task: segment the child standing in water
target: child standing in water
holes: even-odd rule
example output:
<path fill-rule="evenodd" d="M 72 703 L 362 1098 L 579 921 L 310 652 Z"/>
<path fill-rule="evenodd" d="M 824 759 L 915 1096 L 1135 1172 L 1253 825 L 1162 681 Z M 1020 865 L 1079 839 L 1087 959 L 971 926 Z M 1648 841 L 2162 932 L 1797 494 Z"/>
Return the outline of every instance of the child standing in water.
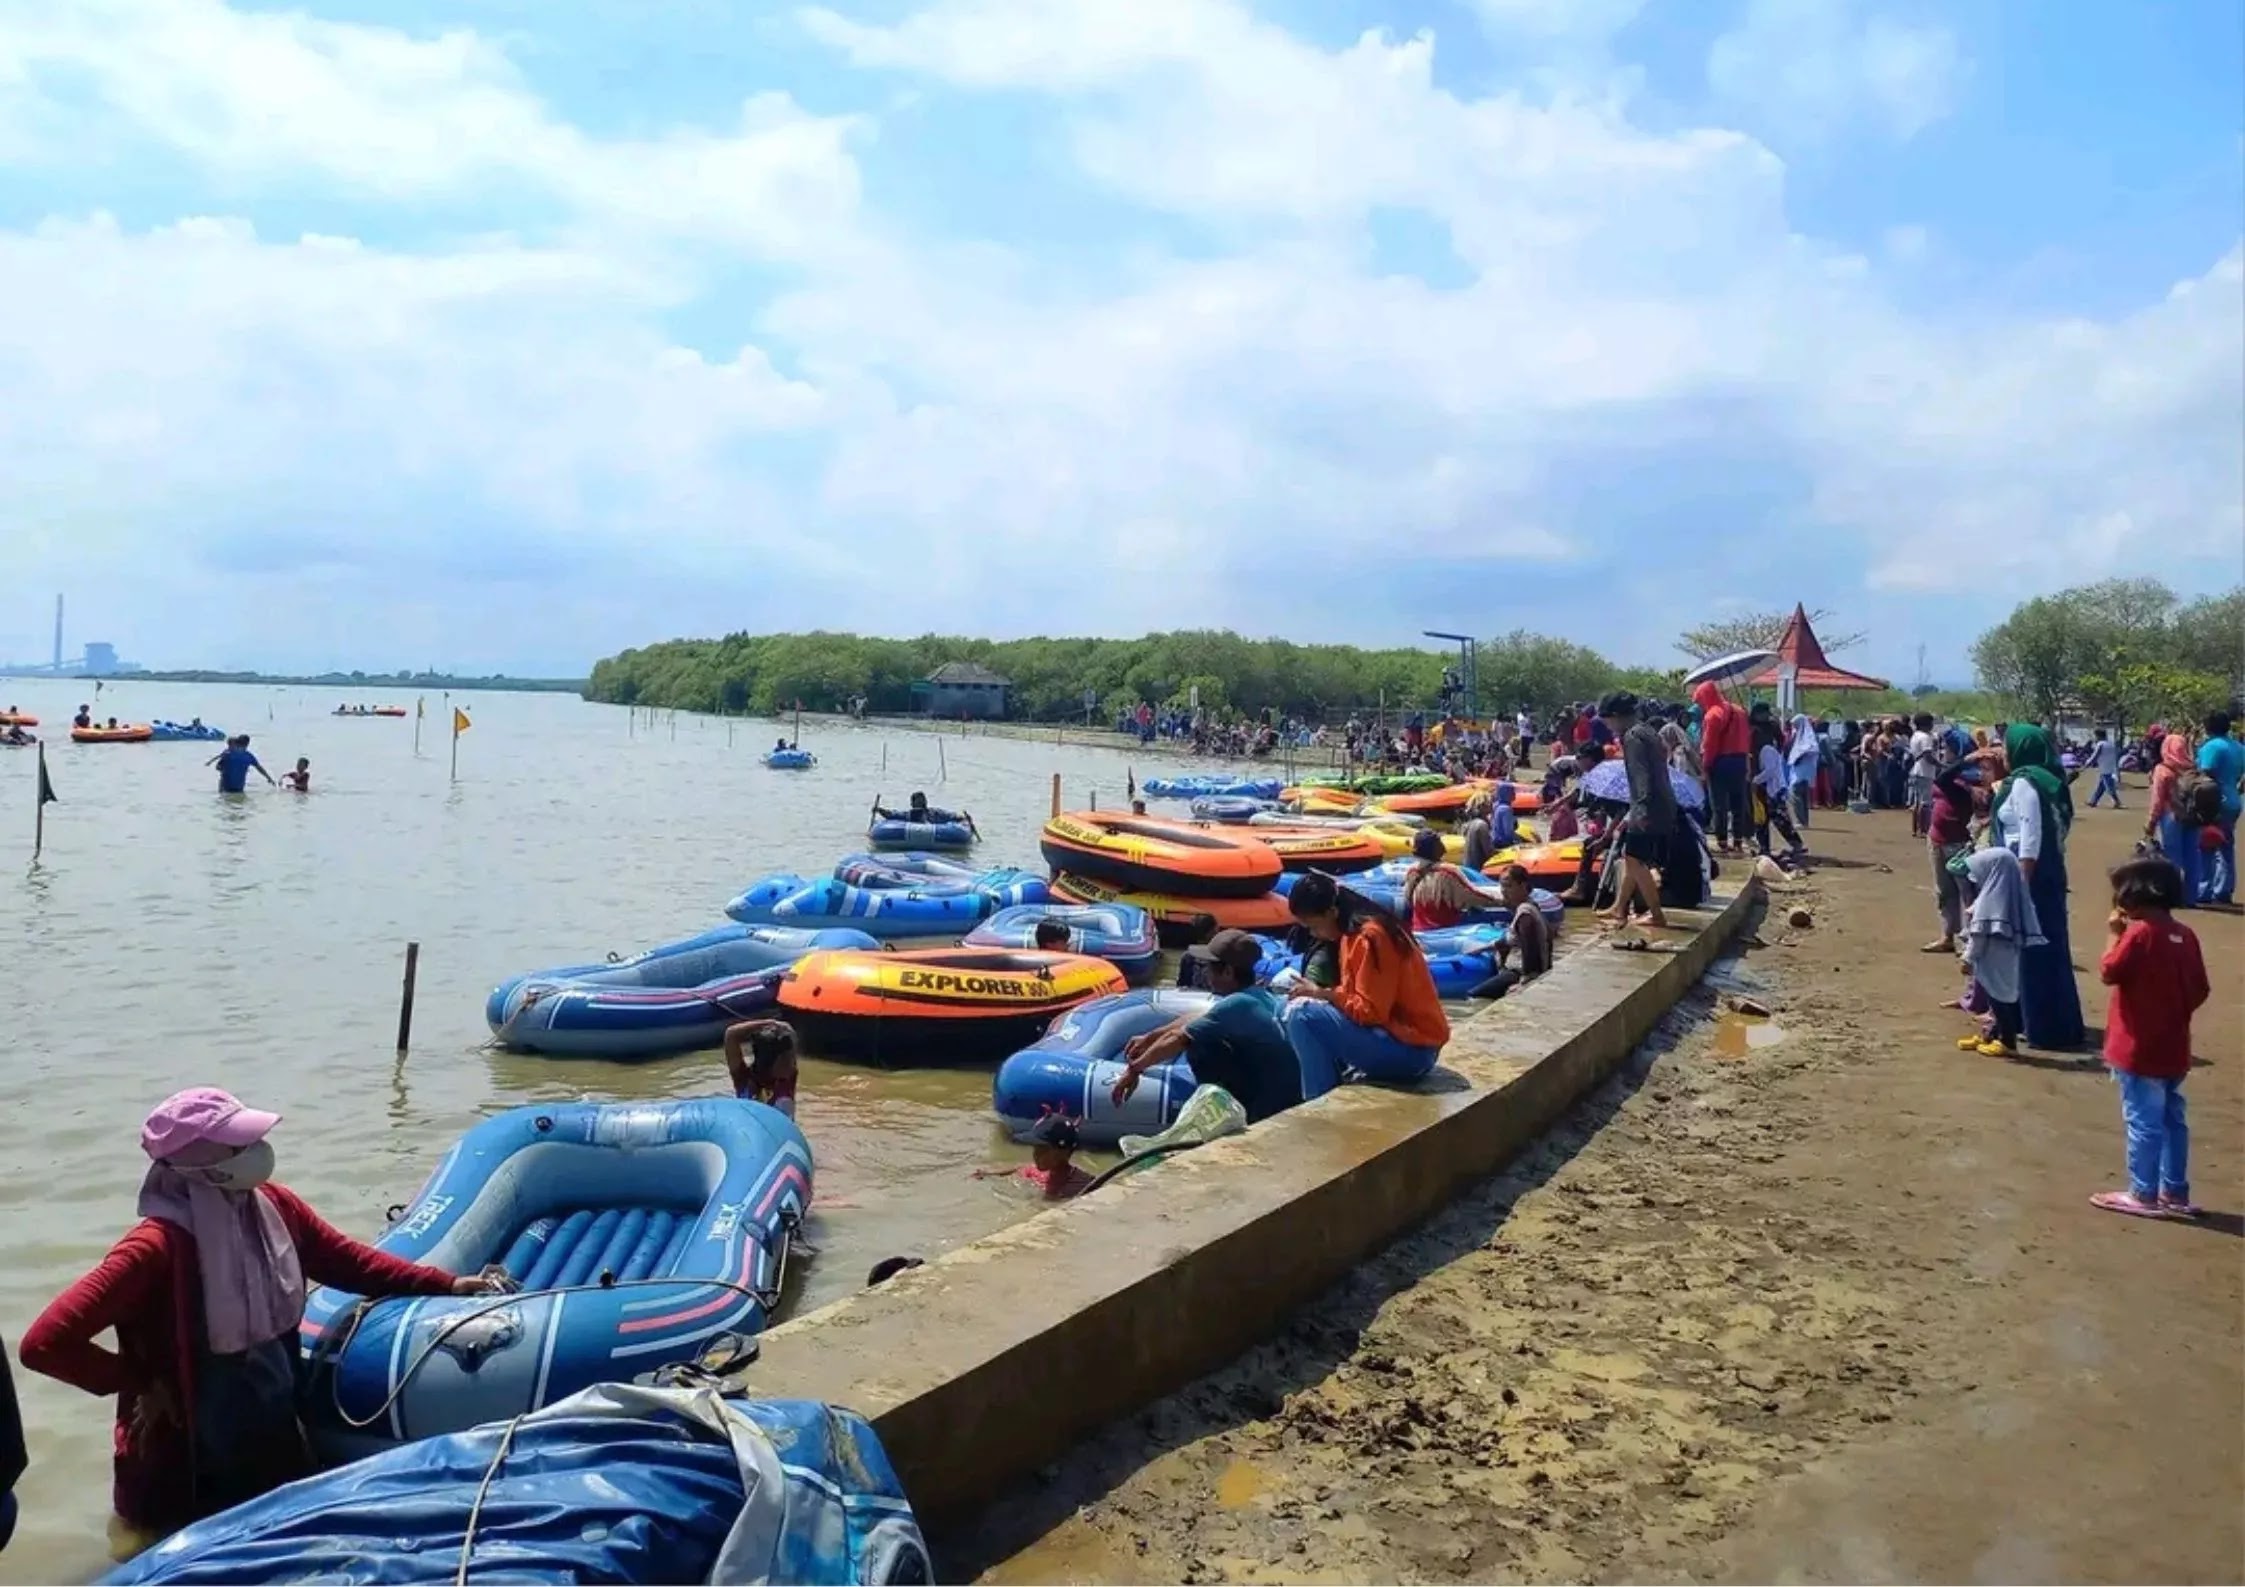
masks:
<path fill-rule="evenodd" d="M 726 1029 L 722 1041 L 725 1064 L 737 1098 L 765 1103 L 793 1119 L 799 1073 L 794 1029 L 781 1020 L 759 1019 L 737 1022 Z"/>
<path fill-rule="evenodd" d="M 2112 871 L 2113 908 L 2108 920 L 2110 943 L 2100 965 L 2101 978 L 2110 989 L 2103 1056 L 2121 1093 L 2129 1187 L 2095 1194 L 2091 1202 L 2099 1208 L 2136 1216 L 2190 1218 L 2198 1215 L 2189 1198 L 2187 1121 L 2181 1087 L 2191 1064 L 2191 1017 L 2211 994 L 2198 938 L 2172 914 L 2185 903 L 2183 874 L 2164 858 L 2146 857 L 2127 862 Z"/>

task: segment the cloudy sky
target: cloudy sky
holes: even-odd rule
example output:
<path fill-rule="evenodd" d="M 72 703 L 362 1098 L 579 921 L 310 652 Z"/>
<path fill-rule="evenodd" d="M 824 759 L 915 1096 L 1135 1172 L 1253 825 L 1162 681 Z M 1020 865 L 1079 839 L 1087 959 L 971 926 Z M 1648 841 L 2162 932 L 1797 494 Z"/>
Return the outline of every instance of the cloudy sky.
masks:
<path fill-rule="evenodd" d="M 2245 553 L 2245 26 L 2229 0 L 2050 5 L 1992 0 L 1057 0 L 330 0 L 295 8 L 204 0 L 0 0 L 0 656 L 44 655 L 53 591 L 70 594 L 73 638 L 108 638 L 148 664 L 572 671 L 625 644 L 746 627 L 1121 633 L 1188 624 L 1364 642 L 1532 625 L 1653 663 L 1694 614 L 1807 600 L 1873 631 L 1862 665 L 1958 678 L 1969 638 L 2024 594 L 2111 573 L 2158 572 L 2187 590 L 2236 582 Z"/>

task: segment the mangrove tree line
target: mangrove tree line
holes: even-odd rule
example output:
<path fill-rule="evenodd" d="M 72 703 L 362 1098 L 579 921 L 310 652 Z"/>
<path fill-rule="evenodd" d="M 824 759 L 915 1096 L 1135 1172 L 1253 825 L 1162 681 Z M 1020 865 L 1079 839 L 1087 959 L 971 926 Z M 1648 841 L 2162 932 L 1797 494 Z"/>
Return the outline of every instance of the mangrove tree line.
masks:
<path fill-rule="evenodd" d="M 931 635 L 901 640 L 840 633 L 734 634 L 715 640 L 675 640 L 633 649 L 597 663 L 583 694 L 587 700 L 714 712 L 771 714 L 799 701 L 807 710 L 837 710 L 862 697 L 871 713 L 914 711 L 913 685 L 948 662 L 979 662 L 1012 682 L 1010 716 L 1038 720 L 1083 719 L 1087 703 L 1101 720 L 1144 702 L 1162 708 L 1197 696 L 1204 708 L 1312 716 L 1385 702 L 1394 710 L 1431 707 L 1456 653 L 1414 648 L 1373 649 L 1246 638 L 1228 631 L 1178 631 L 1131 639 L 1039 638 L 1004 641 Z M 1654 690 L 1673 686 L 1674 675 L 1619 668 L 1595 652 L 1564 640 L 1519 631 L 1482 643 L 1477 666 L 1481 709 L 1509 712 L 1523 704 L 1540 711 L 1621 685 Z"/>

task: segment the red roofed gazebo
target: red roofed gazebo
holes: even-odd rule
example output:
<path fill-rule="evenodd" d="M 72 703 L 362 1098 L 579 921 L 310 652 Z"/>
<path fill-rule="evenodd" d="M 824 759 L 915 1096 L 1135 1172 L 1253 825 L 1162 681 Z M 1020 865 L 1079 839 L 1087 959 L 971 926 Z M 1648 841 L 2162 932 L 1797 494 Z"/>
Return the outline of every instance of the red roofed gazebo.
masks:
<path fill-rule="evenodd" d="M 1795 710 L 1799 690 L 1845 690 L 1884 691 L 1891 687 L 1888 681 L 1832 666 L 1815 634 L 1803 605 L 1797 603 L 1775 647 L 1776 661 L 1748 680 L 1749 687 L 1776 687 L 1780 710 Z"/>

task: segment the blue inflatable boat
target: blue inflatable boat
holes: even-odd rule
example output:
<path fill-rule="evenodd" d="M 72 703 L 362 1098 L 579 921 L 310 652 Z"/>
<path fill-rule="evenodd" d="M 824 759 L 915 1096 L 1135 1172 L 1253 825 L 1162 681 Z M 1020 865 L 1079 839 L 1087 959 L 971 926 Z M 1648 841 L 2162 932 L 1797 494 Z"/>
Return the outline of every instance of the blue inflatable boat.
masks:
<path fill-rule="evenodd" d="M 805 1138 L 788 1117 L 757 1102 L 713 1098 L 640 1104 L 548 1104 L 516 1108 L 486 1120 L 465 1134 L 375 1245 L 388 1253 L 462 1274 L 500 1263 L 523 1289 L 517 1295 L 400 1298 L 371 1302 L 321 1287 L 309 1299 L 300 1332 L 310 1366 L 304 1397 L 305 1421 L 328 1459 L 351 1459 L 385 1445 L 460 1430 L 542 1408 L 591 1385 L 695 1359 L 726 1335 L 754 1336 L 777 1303 L 789 1244 L 812 1195 L 812 1161 Z"/>
<path fill-rule="evenodd" d="M 661 1387 L 608 1382 L 522 1418 L 416 1442 L 292 1484 L 179 1531 L 104 1578 L 107 1583 L 203 1585 L 332 1582 L 447 1585 L 456 1582 L 918 1584 L 935 1580 L 920 1530 L 891 1463 L 871 1427 L 857 1414 L 814 1402 L 728 1398 L 713 1386 Z"/>
<path fill-rule="evenodd" d="M 976 892 L 987 894 L 999 908 L 1052 901 L 1046 878 L 1014 867 L 977 867 L 942 854 L 919 850 L 899 853 L 858 853 L 844 856 L 833 869 L 835 879 L 853 886 L 877 891 Z"/>
<path fill-rule="evenodd" d="M 1038 925 L 1053 920 L 1068 929 L 1068 939 L 1061 950 L 1104 959 L 1116 966 L 1133 987 L 1151 980 L 1160 965 L 1160 947 L 1153 920 L 1144 910 L 1130 904 L 1091 904 L 1043 903 L 1002 908 L 974 928 L 964 939 L 964 946 L 1034 948 Z"/>
<path fill-rule="evenodd" d="M 904 814 L 876 806 L 868 828 L 868 840 L 874 849 L 933 850 L 957 852 L 970 848 L 978 836 L 971 820 L 965 813 L 932 808 L 923 811 L 920 819 L 910 819 Z"/>
<path fill-rule="evenodd" d="M 1274 801 L 1238 796 L 1205 796 L 1192 799 L 1189 809 L 1193 819 L 1230 824 L 1246 824 L 1256 816 L 1276 813 L 1279 808 Z"/>
<path fill-rule="evenodd" d="M 785 925 L 811 929 L 848 928 L 866 932 L 881 941 L 927 938 L 959 939 L 998 906 L 990 894 L 972 891 L 882 890 L 855 887 L 832 878 L 814 879 L 782 873 L 757 883 L 726 906 L 727 917 L 745 924 Z"/>
<path fill-rule="evenodd" d="M 227 735 L 222 730 L 205 724 L 183 724 L 159 720 L 151 724 L 153 742 L 196 742 L 223 741 Z"/>
<path fill-rule="evenodd" d="M 778 976 L 807 953 L 822 948 L 877 948 L 879 943 L 859 930 L 727 925 L 615 962 L 559 968 L 515 977 L 495 988 L 487 1000 L 487 1020 L 497 1041 L 508 1049 L 564 1057 L 635 1059 L 714 1046 L 730 1022 L 763 1014 L 775 1004 Z"/>
<path fill-rule="evenodd" d="M 792 770 L 809 769 L 816 766 L 817 758 L 813 753 L 797 748 L 777 749 L 765 753 L 761 758 L 766 768 Z"/>
<path fill-rule="evenodd" d="M 1507 928 L 1491 921 L 1414 934 L 1426 960 L 1439 997 L 1452 1000 L 1464 999 L 1496 970 L 1496 948 L 1507 938 Z M 1295 953 L 1280 939 L 1257 936 L 1265 954 L 1258 964 L 1255 979 L 1266 983 L 1286 971 L 1301 972 L 1304 955 Z"/>
<path fill-rule="evenodd" d="M 1276 778 L 1247 778 L 1205 774 L 1171 778 L 1151 778 L 1140 785 L 1140 792 L 1147 798 L 1183 800 L 1219 797 L 1232 797 L 1262 800 L 1277 800 L 1283 784 Z"/>
<path fill-rule="evenodd" d="M 1051 1112 L 1076 1120 L 1084 1145 L 1112 1149 L 1124 1134 L 1156 1134 L 1172 1123 L 1197 1084 L 1185 1059 L 1147 1068 L 1130 1098 L 1118 1109 L 1111 1100 L 1112 1088 L 1124 1070 L 1123 1049 L 1130 1040 L 1182 1017 L 1198 1017 L 1214 1000 L 1208 992 L 1150 988 L 1094 999 L 1063 1015 L 1039 1041 L 1004 1060 L 993 1081 L 993 1106 L 1001 1122 L 1018 1134 Z"/>
<path fill-rule="evenodd" d="M 1403 880 L 1413 862 L 1405 860 L 1389 860 L 1369 870 L 1336 878 L 1341 885 L 1358 892 L 1400 915 L 1409 914 L 1402 897 Z M 1549 924 L 1558 929 L 1565 921 L 1565 907 L 1558 895 L 1542 888 L 1533 888 L 1530 897 Z M 1476 911 L 1469 919 L 1469 924 L 1501 922 L 1504 914 L 1500 906 L 1493 902 L 1486 913 Z M 1297 877 L 1293 872 L 1281 876 L 1272 890 L 1282 896 L 1289 895 Z M 1484 877 L 1480 885 L 1493 894 L 1496 886 L 1494 880 Z"/>

